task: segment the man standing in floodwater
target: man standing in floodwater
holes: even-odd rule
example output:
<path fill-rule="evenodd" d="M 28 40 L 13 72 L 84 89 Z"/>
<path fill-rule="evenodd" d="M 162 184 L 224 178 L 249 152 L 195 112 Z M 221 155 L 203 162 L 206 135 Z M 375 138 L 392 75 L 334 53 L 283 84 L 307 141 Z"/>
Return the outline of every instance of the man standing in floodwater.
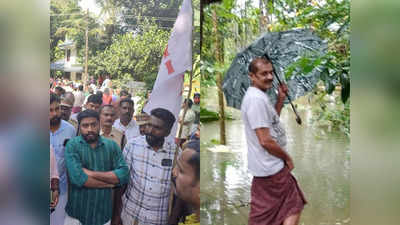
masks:
<path fill-rule="evenodd" d="M 286 151 L 286 135 L 285 131 L 280 123 L 279 117 L 288 90 L 286 85 L 279 86 L 277 102 L 273 106 L 265 92 L 268 89 L 272 88 L 272 83 L 274 76 L 272 63 L 264 58 L 256 58 L 249 64 L 249 76 L 252 84 L 245 93 L 241 107 L 242 118 L 244 123 L 248 149 L 248 168 L 253 177 L 251 189 L 251 204 L 249 216 L 249 225 L 298 225 L 300 216 L 306 202 L 302 192 L 298 185 L 296 180 L 291 173 L 294 167 L 293 161 Z"/>

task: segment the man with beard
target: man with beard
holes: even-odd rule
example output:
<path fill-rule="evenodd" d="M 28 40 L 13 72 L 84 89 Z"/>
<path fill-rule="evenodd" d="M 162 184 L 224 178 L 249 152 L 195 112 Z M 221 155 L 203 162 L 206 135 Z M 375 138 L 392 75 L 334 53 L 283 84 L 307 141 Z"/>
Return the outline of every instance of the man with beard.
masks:
<path fill-rule="evenodd" d="M 172 182 L 175 188 L 175 192 L 178 197 L 193 207 L 194 213 L 186 217 L 185 222 L 179 224 L 196 225 L 200 224 L 200 162 L 200 142 L 197 140 L 193 140 L 188 142 L 184 145 L 183 150 L 177 160 L 176 166 L 173 170 L 173 177 Z"/>
<path fill-rule="evenodd" d="M 112 209 L 112 196 L 111 192 L 113 187 L 122 185 L 127 183 L 129 178 L 129 171 L 124 160 L 121 150 L 115 142 L 99 135 L 100 131 L 99 115 L 98 112 L 91 110 L 85 110 L 78 115 L 78 119 L 81 135 L 72 139 L 67 143 L 65 157 L 69 180 L 69 196 L 67 204 L 65 208 L 67 214 L 64 225 L 80 224 L 85 225 L 91 225 L 110 224 Z"/>
<path fill-rule="evenodd" d="M 286 134 L 284 129 L 280 122 L 279 118 L 283 103 L 286 97 L 287 89 L 287 85 L 280 85 L 278 89 L 277 102 L 273 105 L 265 92 L 272 87 L 274 72 L 273 66 L 270 61 L 264 58 L 256 58 L 249 64 L 249 77 L 252 83 L 245 93 L 241 107 L 242 119 L 244 124 L 248 150 L 248 168 L 253 177 L 251 188 L 251 198 L 249 218 L 249 225 L 297 225 L 299 222 L 300 215 L 306 202 L 302 192 L 298 185 L 296 180 L 291 173 L 294 167 L 293 161 L 286 150 Z"/>
<path fill-rule="evenodd" d="M 64 156 L 64 143 L 75 136 L 75 129 L 72 125 L 65 121 L 61 119 L 60 104 L 60 98 L 56 94 L 52 93 L 50 96 L 50 111 L 49 115 L 50 125 L 50 143 L 54 150 L 55 155 L 57 164 L 57 170 L 59 174 L 59 194 L 58 203 L 56 207 L 54 212 L 50 216 L 50 225 L 62 225 L 64 221 L 65 215 L 65 210 L 64 210 L 67 200 L 67 179 Z"/>
<path fill-rule="evenodd" d="M 134 119 L 133 120 L 134 107 L 134 103 L 131 99 L 125 98 L 120 101 L 119 106 L 120 118 L 115 121 L 113 125 L 113 127 L 114 127 L 120 131 L 123 132 L 127 139 L 127 142 L 129 142 L 133 139 L 140 135 L 139 128 Z"/>
<path fill-rule="evenodd" d="M 142 113 L 136 116 L 136 121 L 139 127 L 140 136 L 141 135 L 145 135 L 145 133 L 146 125 L 150 117 L 146 113 Z"/>
<path fill-rule="evenodd" d="M 123 152 L 126 161 L 130 171 L 130 179 L 128 184 L 121 193 L 124 193 L 122 200 L 119 194 L 117 204 L 118 212 L 114 214 L 113 220 L 113 224 L 120 224 L 122 219 L 123 224 L 128 225 L 134 224 L 141 225 L 165 225 L 168 221 L 168 205 L 171 187 L 171 182 L 172 164 L 176 147 L 173 141 L 165 138 L 170 134 L 171 129 L 175 122 L 175 116 L 169 111 L 162 108 L 157 108 L 152 110 L 149 120 L 146 126 L 145 136 L 139 136 L 128 143 Z"/>
<path fill-rule="evenodd" d="M 114 141 L 123 149 L 126 143 L 126 139 L 123 133 L 113 127 L 115 112 L 115 108 L 111 105 L 103 105 L 100 109 L 100 123 L 101 129 L 100 133 L 103 137 L 108 138 Z"/>
<path fill-rule="evenodd" d="M 74 95 L 70 92 L 66 92 L 61 98 L 60 108 L 61 110 L 61 118 L 64 120 L 69 122 L 72 110 L 73 105 L 75 100 L 74 97 Z"/>

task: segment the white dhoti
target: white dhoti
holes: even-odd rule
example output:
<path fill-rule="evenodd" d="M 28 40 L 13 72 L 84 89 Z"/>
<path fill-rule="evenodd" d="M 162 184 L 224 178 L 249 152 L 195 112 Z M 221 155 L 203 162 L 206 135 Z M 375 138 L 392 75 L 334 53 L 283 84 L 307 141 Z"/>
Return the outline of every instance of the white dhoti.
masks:
<path fill-rule="evenodd" d="M 79 220 L 74 218 L 67 215 L 66 214 L 64 225 L 82 225 L 82 224 Z M 111 221 L 108 221 L 108 222 L 103 225 L 110 225 L 111 223 Z"/>
<path fill-rule="evenodd" d="M 65 207 L 67 203 L 68 198 L 68 194 L 66 193 L 62 195 L 59 195 L 59 200 L 54 212 L 50 214 L 50 225 L 63 225 L 66 216 Z"/>

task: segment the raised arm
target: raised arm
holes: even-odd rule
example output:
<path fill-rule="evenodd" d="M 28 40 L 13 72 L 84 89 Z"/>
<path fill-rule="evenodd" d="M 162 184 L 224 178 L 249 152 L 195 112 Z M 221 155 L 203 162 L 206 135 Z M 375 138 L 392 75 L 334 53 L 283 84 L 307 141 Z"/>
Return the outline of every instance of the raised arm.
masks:
<path fill-rule="evenodd" d="M 287 94 L 286 93 L 288 92 L 288 88 L 286 84 L 282 84 L 284 85 L 280 85 L 278 89 L 278 96 L 277 101 L 275 105 L 275 109 L 278 115 L 279 117 L 280 115 L 282 107 L 283 109 L 284 101 L 285 99 Z"/>

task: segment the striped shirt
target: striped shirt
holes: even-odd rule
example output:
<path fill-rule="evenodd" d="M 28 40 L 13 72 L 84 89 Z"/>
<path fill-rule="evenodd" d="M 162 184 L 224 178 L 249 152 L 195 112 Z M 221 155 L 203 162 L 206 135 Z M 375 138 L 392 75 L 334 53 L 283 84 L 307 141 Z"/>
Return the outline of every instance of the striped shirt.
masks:
<path fill-rule="evenodd" d="M 124 220 L 124 223 L 131 224 L 136 220 L 138 224 L 155 225 L 163 225 L 168 223 L 168 204 L 171 187 L 171 181 L 172 163 L 176 147 L 174 143 L 166 139 L 162 148 L 157 151 L 155 151 L 148 145 L 144 136 L 139 136 L 127 144 L 123 152 L 124 156 L 130 171 L 130 179 L 125 193 L 122 199 L 123 207 L 121 216 Z"/>
<path fill-rule="evenodd" d="M 87 188 L 83 186 L 89 177 L 83 172 L 82 167 L 94 171 L 113 171 L 119 179 L 120 185 L 128 183 L 129 172 L 119 147 L 114 141 L 100 136 L 96 148 L 92 149 L 88 143 L 84 140 L 81 135 L 70 140 L 66 146 L 65 157 L 69 180 L 68 193 L 68 201 L 65 209 L 68 215 L 79 220 L 84 225 L 100 225 L 104 224 L 111 219 L 112 211 L 112 207 L 111 188 Z"/>

